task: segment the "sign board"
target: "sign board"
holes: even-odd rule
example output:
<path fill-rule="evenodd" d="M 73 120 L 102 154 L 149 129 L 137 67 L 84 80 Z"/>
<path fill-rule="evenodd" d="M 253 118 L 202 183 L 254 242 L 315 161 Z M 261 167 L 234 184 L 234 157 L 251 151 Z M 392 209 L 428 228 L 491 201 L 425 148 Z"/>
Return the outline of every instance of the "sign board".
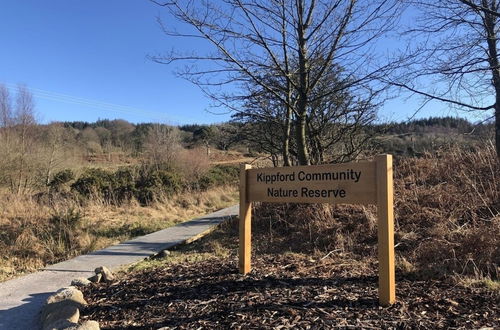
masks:
<path fill-rule="evenodd" d="M 375 204 L 377 200 L 376 189 L 376 168 L 374 162 L 358 163 L 335 165 L 302 166 L 278 168 L 249 169 L 247 181 L 248 199 L 252 201 L 271 202 L 307 203 L 338 203 L 361 204 Z"/>
<path fill-rule="evenodd" d="M 251 202 L 315 203 L 356 204 L 376 204 L 378 208 L 378 247 L 379 269 L 379 300 L 382 305 L 389 305 L 395 302 L 394 238 L 393 211 L 393 182 L 392 155 L 380 155 L 372 162 L 361 162 L 332 165 L 302 166 L 273 168 L 252 169 L 250 165 L 242 165 L 240 175 L 240 236 L 239 259 L 240 273 L 247 274 L 251 269 Z"/>

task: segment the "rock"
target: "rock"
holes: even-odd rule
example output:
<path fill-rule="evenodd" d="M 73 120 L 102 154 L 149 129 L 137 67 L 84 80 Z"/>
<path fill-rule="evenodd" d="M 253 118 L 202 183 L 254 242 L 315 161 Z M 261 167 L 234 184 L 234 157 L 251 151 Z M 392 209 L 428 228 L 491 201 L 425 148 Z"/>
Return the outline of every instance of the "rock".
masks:
<path fill-rule="evenodd" d="M 100 330 L 100 327 L 98 322 L 89 320 L 84 322 L 80 325 L 75 325 L 64 329 L 67 330 Z"/>
<path fill-rule="evenodd" d="M 46 302 L 48 304 L 59 302 L 65 300 L 71 300 L 76 302 L 82 305 L 86 305 L 88 303 L 84 300 L 82 292 L 76 288 L 72 286 L 69 287 L 63 288 L 59 290 L 54 294 L 49 297 Z"/>
<path fill-rule="evenodd" d="M 94 283 L 99 283 L 101 281 L 102 277 L 103 276 L 99 273 L 100 274 L 96 274 L 90 277 L 89 278 L 90 281 Z"/>
<path fill-rule="evenodd" d="M 64 300 L 57 302 L 48 304 L 43 307 L 41 311 L 40 319 L 42 323 L 43 323 L 46 318 L 51 314 L 69 306 L 71 306 L 79 309 L 83 307 L 83 305 L 72 300 Z"/>
<path fill-rule="evenodd" d="M 85 278 L 77 278 L 73 280 L 72 279 L 71 286 L 80 287 L 84 287 L 90 284 L 91 282 L 91 281 Z"/>
<path fill-rule="evenodd" d="M 168 250 L 162 250 L 162 251 L 158 253 L 158 257 L 160 258 L 164 258 L 170 255 L 172 253 Z"/>
<path fill-rule="evenodd" d="M 68 287 L 62 289 L 58 291 L 47 299 L 46 304 L 42 309 L 41 314 L 41 320 L 44 324 L 47 317 L 51 314 L 68 307 L 82 308 L 84 306 L 88 303 L 84 300 L 82 292 L 74 287 Z"/>
<path fill-rule="evenodd" d="M 79 309 L 74 305 L 66 305 L 61 308 L 57 308 L 47 315 L 43 321 L 43 329 L 52 329 L 55 323 L 59 320 L 65 320 L 71 323 L 77 324 L 80 316 Z"/>
<path fill-rule="evenodd" d="M 106 282 L 110 282 L 114 281 L 115 278 L 111 271 L 106 267 L 104 266 L 103 266 L 96 268 L 95 271 L 96 274 L 100 274 L 103 276 L 103 280 Z"/>
<path fill-rule="evenodd" d="M 65 319 L 60 319 L 50 324 L 45 327 L 43 327 L 43 330 L 57 330 L 66 329 L 73 326 L 77 326 L 79 324 L 73 323 Z"/>

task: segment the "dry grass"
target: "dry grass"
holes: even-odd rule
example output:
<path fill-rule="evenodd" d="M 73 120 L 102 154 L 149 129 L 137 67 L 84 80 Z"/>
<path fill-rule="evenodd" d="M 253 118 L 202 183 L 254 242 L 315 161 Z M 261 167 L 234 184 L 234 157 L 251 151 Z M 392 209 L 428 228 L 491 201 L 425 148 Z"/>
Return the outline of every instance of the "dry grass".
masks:
<path fill-rule="evenodd" d="M 459 150 L 416 158 L 404 158 L 395 162 L 395 174 L 396 250 L 398 272 L 420 277 L 435 278 L 453 274 L 472 276 L 479 279 L 487 278 L 498 279 L 500 274 L 500 164 L 491 145 L 479 150 Z M 275 250 L 325 254 L 330 252 L 347 256 L 355 260 L 363 259 L 372 262 L 376 259 L 376 211 L 375 207 L 351 206 L 280 204 L 261 204 L 256 207 L 254 221 L 256 235 L 262 235 L 266 237 L 254 240 L 257 250 L 266 253 Z"/>
<path fill-rule="evenodd" d="M 219 187 L 203 192 L 188 192 L 174 196 L 165 196 L 151 206 L 145 207 L 134 201 L 121 206 L 111 205 L 98 200 L 91 201 L 83 206 L 70 199 L 60 199 L 51 203 L 38 202 L 33 197 L 12 195 L 6 193 L 0 194 L 0 248 L 3 252 L 0 261 L 0 282 L 23 273 L 30 272 L 49 264 L 64 260 L 73 256 L 101 248 L 137 236 L 152 232 L 233 204 L 237 201 L 237 192 L 235 187 Z"/>
<path fill-rule="evenodd" d="M 439 278 L 450 275 L 464 285 L 482 285 L 491 288 L 498 288 L 500 257 L 500 166 L 492 146 L 478 150 L 459 150 L 417 158 L 398 159 L 395 163 L 395 221 L 396 261 L 398 273 L 417 278 Z M 357 269 L 375 270 L 377 259 L 377 231 L 376 208 L 363 206 L 315 204 L 263 204 L 255 204 L 253 220 L 253 250 L 256 255 L 292 253 L 309 256 L 317 260 L 340 262 Z M 211 244 L 216 244 L 235 256 L 237 249 L 237 224 L 232 222 L 202 241 L 182 248 L 185 255 L 212 253 L 217 254 Z"/>

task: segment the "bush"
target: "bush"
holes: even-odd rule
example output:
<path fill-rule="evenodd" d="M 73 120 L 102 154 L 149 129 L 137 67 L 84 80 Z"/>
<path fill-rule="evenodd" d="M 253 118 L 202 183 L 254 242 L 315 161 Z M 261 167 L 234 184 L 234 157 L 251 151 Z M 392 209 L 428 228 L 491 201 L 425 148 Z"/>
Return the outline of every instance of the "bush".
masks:
<path fill-rule="evenodd" d="M 115 204 L 120 204 L 131 199 L 134 195 L 136 190 L 135 186 L 134 173 L 133 169 L 129 168 L 121 168 L 114 173 L 96 168 L 92 168 L 84 171 L 84 173 L 72 184 L 71 188 L 87 199 L 96 196 L 103 198 L 107 202 Z"/>
<path fill-rule="evenodd" d="M 239 171 L 238 167 L 231 165 L 216 165 L 209 170 L 205 175 L 201 177 L 198 183 L 197 183 L 200 189 L 205 190 L 216 186 L 230 184 L 234 184 L 238 182 L 239 178 Z"/>
<path fill-rule="evenodd" d="M 163 194 L 171 195 L 182 191 L 184 184 L 183 180 L 177 173 L 166 170 L 150 171 L 145 170 L 141 174 L 136 183 L 136 191 L 135 195 L 137 199 L 141 204 L 146 205 L 158 199 Z"/>
<path fill-rule="evenodd" d="M 87 169 L 83 173 L 71 186 L 71 188 L 85 198 L 99 197 L 110 203 L 119 204 L 129 200 L 134 197 L 143 205 L 147 205 L 165 195 L 170 196 L 174 194 L 182 192 L 186 187 L 205 190 L 214 186 L 237 183 L 239 172 L 238 167 L 219 165 L 210 169 L 207 174 L 203 176 L 198 180 L 196 178 L 191 182 L 186 181 L 179 173 L 167 168 L 158 170 L 147 168 L 138 169 L 133 167 L 122 168 L 113 173 L 102 169 L 95 168 Z"/>
<path fill-rule="evenodd" d="M 46 229 L 38 232 L 39 237 L 44 243 L 51 255 L 51 260 L 59 260 L 64 257 L 68 251 L 72 251 L 79 250 L 81 247 L 78 237 L 81 232 L 80 226 L 83 218 L 82 214 L 78 210 L 71 208 L 60 211 L 56 211 L 48 220 L 48 225 Z"/>
<path fill-rule="evenodd" d="M 210 162 L 206 151 L 199 148 L 195 149 L 183 149 L 176 157 L 175 162 L 175 166 L 184 177 L 194 181 L 197 181 L 210 170 Z"/>
<path fill-rule="evenodd" d="M 122 168 L 114 172 L 112 186 L 113 184 L 113 191 L 114 199 L 119 203 L 124 201 L 128 201 L 135 196 L 136 192 L 135 181 L 135 172 L 133 168 Z"/>
<path fill-rule="evenodd" d="M 110 173 L 104 170 L 96 168 L 91 168 L 85 170 L 83 174 L 71 185 L 71 188 L 83 196 L 89 198 L 95 195 L 102 196 L 106 200 L 111 200 L 111 196 L 113 191 L 113 175 Z"/>
<path fill-rule="evenodd" d="M 65 169 L 60 171 L 55 174 L 48 184 L 48 187 L 49 185 L 51 191 L 59 192 L 64 185 L 68 183 L 75 178 L 73 171 L 69 169 Z"/>

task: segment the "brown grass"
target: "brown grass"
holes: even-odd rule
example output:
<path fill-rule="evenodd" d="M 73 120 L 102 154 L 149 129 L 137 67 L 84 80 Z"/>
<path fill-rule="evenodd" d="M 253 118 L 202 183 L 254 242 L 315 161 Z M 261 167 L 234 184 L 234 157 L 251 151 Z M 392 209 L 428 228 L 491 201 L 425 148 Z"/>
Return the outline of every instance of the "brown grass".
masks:
<path fill-rule="evenodd" d="M 30 272 L 49 264 L 61 261 L 74 256 L 94 250 L 137 236 L 146 234 L 236 203 L 237 192 L 235 187 L 219 187 L 203 192 L 189 192 L 173 196 L 165 196 L 151 206 L 145 207 L 134 201 L 122 206 L 110 205 L 98 200 L 91 201 L 83 206 L 71 199 L 60 199 L 50 204 L 39 202 L 30 196 L 20 196 L 4 193 L 0 195 L 0 248 L 3 252 L 0 261 L 0 282 L 23 273 Z"/>
<path fill-rule="evenodd" d="M 499 278 L 500 252 L 500 164 L 491 145 L 478 150 L 459 150 L 416 158 L 399 159 L 395 163 L 395 210 L 397 269 L 401 272 L 418 276 L 438 278 L 449 274 L 463 274 L 484 277 Z M 351 206 L 280 204 L 262 204 L 256 206 L 254 221 L 256 235 L 265 236 L 254 240 L 257 251 L 264 253 L 275 251 L 287 251 L 325 254 L 330 253 L 346 255 L 355 260 L 363 259 L 372 261 L 376 259 L 376 207 Z"/>

